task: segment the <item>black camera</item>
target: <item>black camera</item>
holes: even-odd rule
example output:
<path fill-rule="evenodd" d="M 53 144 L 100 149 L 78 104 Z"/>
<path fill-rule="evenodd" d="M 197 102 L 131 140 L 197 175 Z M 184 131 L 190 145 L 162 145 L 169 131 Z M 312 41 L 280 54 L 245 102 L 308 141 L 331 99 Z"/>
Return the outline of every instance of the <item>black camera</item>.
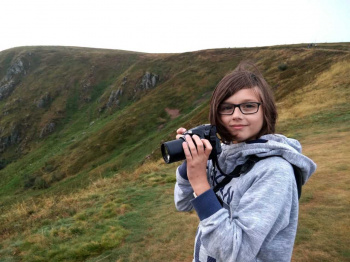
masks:
<path fill-rule="evenodd" d="M 213 149 L 208 159 L 213 159 L 217 155 L 221 153 L 221 146 L 220 141 L 216 134 L 216 126 L 207 124 L 201 125 L 187 131 L 182 135 L 198 135 L 202 139 L 207 139 L 210 143 L 212 145 Z M 182 137 L 178 139 L 166 142 L 161 145 L 161 151 L 165 162 L 169 164 L 175 162 L 186 159 L 182 146 L 182 143 L 186 140 Z"/>

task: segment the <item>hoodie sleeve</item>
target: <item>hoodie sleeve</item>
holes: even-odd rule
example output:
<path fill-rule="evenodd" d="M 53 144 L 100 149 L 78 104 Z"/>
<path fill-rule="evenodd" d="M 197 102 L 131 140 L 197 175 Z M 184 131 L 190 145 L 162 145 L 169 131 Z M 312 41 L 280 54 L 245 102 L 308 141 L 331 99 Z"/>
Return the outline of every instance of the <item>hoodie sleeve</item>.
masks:
<path fill-rule="evenodd" d="M 214 257 L 219 261 L 254 261 L 261 248 L 264 241 L 271 239 L 282 230 L 288 226 L 291 217 L 292 201 L 297 202 L 297 191 L 292 166 L 287 162 L 281 159 L 272 157 L 258 162 L 250 172 L 244 175 L 251 177 L 250 181 L 246 191 L 242 192 L 242 196 L 230 219 L 229 211 L 223 208 L 211 208 L 214 206 L 218 207 L 215 198 L 204 200 L 210 193 L 200 195 L 191 202 L 199 215 L 201 221 L 199 228 L 201 232 L 201 237 L 200 241 L 207 251 L 209 255 Z M 290 232 L 291 241 L 294 242 L 295 232 Z M 202 209 L 212 209 L 212 213 L 207 213 Z M 202 203 L 206 203 L 206 207 Z"/>
<path fill-rule="evenodd" d="M 187 177 L 187 164 L 185 160 L 177 169 L 176 172 L 176 182 L 174 192 L 174 199 L 177 210 L 182 211 L 190 211 L 194 208 L 193 207 L 190 201 L 194 198 L 193 194 L 193 190 L 189 181 Z"/>

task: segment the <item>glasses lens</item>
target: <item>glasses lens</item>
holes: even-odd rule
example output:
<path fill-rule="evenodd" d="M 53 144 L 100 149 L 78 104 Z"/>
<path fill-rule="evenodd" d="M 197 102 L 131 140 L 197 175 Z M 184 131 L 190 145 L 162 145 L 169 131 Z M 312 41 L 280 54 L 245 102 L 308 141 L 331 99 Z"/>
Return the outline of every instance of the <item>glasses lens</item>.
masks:
<path fill-rule="evenodd" d="M 240 108 L 244 114 L 249 114 L 256 113 L 258 110 L 259 104 L 257 103 L 244 103 L 240 105 Z"/>
<path fill-rule="evenodd" d="M 234 109 L 234 106 L 232 105 L 227 104 L 223 104 L 219 106 L 219 114 L 232 114 Z"/>

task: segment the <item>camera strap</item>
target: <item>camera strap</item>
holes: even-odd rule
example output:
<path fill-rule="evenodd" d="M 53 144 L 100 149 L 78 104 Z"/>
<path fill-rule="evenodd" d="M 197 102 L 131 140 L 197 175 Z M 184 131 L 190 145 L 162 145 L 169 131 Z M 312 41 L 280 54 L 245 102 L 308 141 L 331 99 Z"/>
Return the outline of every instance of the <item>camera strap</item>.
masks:
<path fill-rule="evenodd" d="M 258 157 L 255 155 L 251 155 L 245 163 L 241 165 L 238 165 L 231 173 L 227 174 L 223 172 L 218 164 L 217 154 L 216 156 L 212 159 L 213 163 L 215 169 L 216 167 L 220 172 L 221 174 L 225 176 L 225 178 L 215 186 L 214 185 L 213 191 L 216 193 L 219 189 L 224 187 L 227 184 L 234 178 L 238 177 L 241 175 L 249 172 L 257 162 L 261 160 L 272 156 L 262 157 Z M 303 179 L 301 169 L 294 165 L 292 165 L 298 192 L 298 199 L 300 199 L 302 190 Z"/>
<path fill-rule="evenodd" d="M 252 169 L 256 162 L 257 162 L 261 159 L 254 155 L 253 155 L 248 158 L 248 159 L 244 164 L 236 166 L 235 168 L 231 173 L 227 174 L 224 172 L 222 170 L 218 164 L 218 160 L 216 155 L 213 160 L 213 163 L 214 167 L 218 169 L 222 175 L 226 176 L 225 177 L 221 182 L 216 185 L 213 189 L 215 193 L 221 188 L 225 186 L 227 184 L 234 178 L 239 177 L 239 176 L 248 172 Z"/>

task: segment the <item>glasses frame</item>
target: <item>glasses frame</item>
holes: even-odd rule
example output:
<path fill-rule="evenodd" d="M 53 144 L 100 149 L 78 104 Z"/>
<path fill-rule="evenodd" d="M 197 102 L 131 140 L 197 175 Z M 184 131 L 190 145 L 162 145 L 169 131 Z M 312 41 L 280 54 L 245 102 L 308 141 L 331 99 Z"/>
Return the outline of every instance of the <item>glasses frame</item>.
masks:
<path fill-rule="evenodd" d="M 236 108 L 237 107 L 238 107 L 241 113 L 245 115 L 248 115 L 255 114 L 259 111 L 260 105 L 263 103 L 257 102 L 247 102 L 239 104 L 224 103 L 220 104 L 220 106 L 223 105 L 228 105 L 233 106 L 233 108 L 232 113 L 220 113 L 218 109 L 218 113 L 221 115 L 232 115 L 234 112 Z M 257 104 L 258 106 L 256 112 L 250 113 L 244 113 L 241 108 L 241 105 L 245 105 L 246 104 Z"/>

